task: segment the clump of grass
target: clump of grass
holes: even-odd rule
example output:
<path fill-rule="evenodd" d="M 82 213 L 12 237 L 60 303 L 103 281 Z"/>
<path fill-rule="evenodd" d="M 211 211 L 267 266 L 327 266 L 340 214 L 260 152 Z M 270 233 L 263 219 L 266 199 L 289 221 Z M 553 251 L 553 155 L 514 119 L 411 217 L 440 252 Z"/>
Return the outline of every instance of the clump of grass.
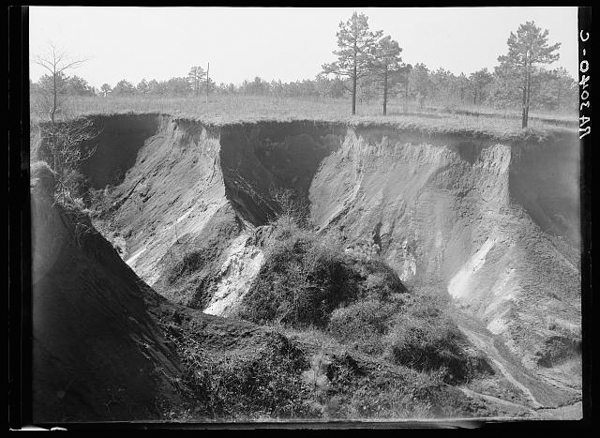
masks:
<path fill-rule="evenodd" d="M 329 367 L 328 374 L 331 383 L 328 392 L 324 398 L 326 415 L 331 418 L 348 419 L 362 418 L 397 419 L 414 418 L 425 419 L 433 416 L 431 403 L 426 400 L 419 400 L 414 397 L 414 385 L 431 385 L 428 376 L 413 373 L 408 370 L 404 373 L 393 375 L 383 373 L 373 377 L 361 371 L 354 360 L 349 355 L 336 358 Z"/>
<path fill-rule="evenodd" d="M 561 364 L 581 355 L 581 340 L 573 336 L 555 335 L 546 340 L 542 348 L 536 352 L 536 358 L 538 365 L 548 368 Z"/>
<path fill-rule="evenodd" d="M 203 248 L 201 250 L 184 253 L 180 260 L 176 261 L 168 270 L 167 280 L 168 284 L 172 284 L 175 282 L 181 277 L 200 270 L 211 260 L 216 256 L 218 252 L 216 248 L 214 247 Z"/>
<path fill-rule="evenodd" d="M 444 380 L 449 383 L 455 383 L 465 380 L 469 371 L 467 367 L 468 359 L 461 346 L 462 336 L 455 324 L 446 315 L 436 315 L 431 313 L 427 315 L 419 315 L 412 308 L 406 315 L 398 315 L 392 329 L 387 337 L 386 342 L 389 346 L 389 356 L 391 361 L 421 371 L 443 370 Z"/>
<path fill-rule="evenodd" d="M 324 406 L 324 416 L 334 419 L 411 419 L 448 418 L 491 414 L 486 407 L 469 402 L 460 391 L 445 384 L 438 373 L 419 372 L 403 367 L 395 367 L 394 371 L 386 371 L 382 365 L 379 371 L 373 374 L 360 368 L 350 355 L 341 355 L 334 358 L 328 368 L 327 373 L 330 383 L 329 387 L 320 399 Z"/>

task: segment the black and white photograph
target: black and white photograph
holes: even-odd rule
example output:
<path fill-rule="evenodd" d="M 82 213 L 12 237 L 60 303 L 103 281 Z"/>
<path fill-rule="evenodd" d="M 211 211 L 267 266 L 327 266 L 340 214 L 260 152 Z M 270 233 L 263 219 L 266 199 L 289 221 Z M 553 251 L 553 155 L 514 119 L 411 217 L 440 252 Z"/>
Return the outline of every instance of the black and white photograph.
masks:
<path fill-rule="evenodd" d="M 270 427 L 350 425 L 356 427 L 433 426 L 453 421 L 510 422 L 581 421 L 584 417 L 583 280 L 590 267 L 586 212 L 582 205 L 583 142 L 591 139 L 590 26 L 582 29 L 579 7 L 236 7 L 28 6 L 23 13 L 27 24 L 28 130 L 20 167 L 25 169 L 30 242 L 30 351 L 26 354 L 31 427 L 68 429 L 85 423 Z"/>

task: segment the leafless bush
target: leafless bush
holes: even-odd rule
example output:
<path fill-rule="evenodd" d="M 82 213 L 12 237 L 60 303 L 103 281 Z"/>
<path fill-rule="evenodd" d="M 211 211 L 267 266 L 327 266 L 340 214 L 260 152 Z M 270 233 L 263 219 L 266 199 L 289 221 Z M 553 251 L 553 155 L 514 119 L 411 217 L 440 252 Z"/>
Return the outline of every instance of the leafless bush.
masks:
<path fill-rule="evenodd" d="M 47 151 L 46 160 L 56 175 L 56 184 L 55 197 L 58 202 L 67 203 L 73 203 L 77 192 L 83 183 L 84 177 L 79 171 L 81 164 L 95 153 L 97 147 L 83 146 L 84 142 L 94 139 L 99 133 L 89 118 L 80 118 L 68 122 L 52 123 L 44 124 L 41 135 Z"/>
<path fill-rule="evenodd" d="M 287 217 L 292 218 L 297 225 L 301 227 L 308 227 L 310 216 L 310 207 L 306 197 L 300 195 L 293 190 L 278 187 L 276 188 L 270 189 L 269 193 L 272 200 L 276 203 L 280 210 L 279 217 Z"/>

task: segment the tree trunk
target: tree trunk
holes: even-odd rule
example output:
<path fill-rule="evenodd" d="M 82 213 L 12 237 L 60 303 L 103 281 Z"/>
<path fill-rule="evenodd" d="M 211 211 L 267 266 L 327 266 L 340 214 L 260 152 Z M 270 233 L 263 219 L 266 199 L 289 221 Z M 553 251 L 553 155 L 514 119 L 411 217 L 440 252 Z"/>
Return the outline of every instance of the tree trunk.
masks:
<path fill-rule="evenodd" d="M 352 99 L 352 115 L 356 115 L 356 102 L 357 86 L 356 67 L 355 65 L 354 70 L 353 80 Z"/>
<path fill-rule="evenodd" d="M 527 91 L 526 112 L 526 125 L 527 127 L 529 114 L 531 95 L 531 72 L 528 72 L 527 77 Z"/>
<path fill-rule="evenodd" d="M 526 128 L 527 126 L 528 117 L 527 112 L 527 78 L 523 86 L 522 107 L 522 129 Z"/>
<path fill-rule="evenodd" d="M 384 86 L 383 105 L 383 116 L 387 115 L 387 103 L 388 83 L 388 73 L 387 68 L 386 68 L 384 76 Z"/>
<path fill-rule="evenodd" d="M 355 38 L 353 45 L 353 73 L 352 78 L 353 82 L 352 97 L 352 115 L 356 115 L 356 104 L 357 82 L 357 59 L 358 53 L 357 42 Z"/>
<path fill-rule="evenodd" d="M 54 124 L 55 122 L 55 115 L 57 107 L 57 83 L 56 76 L 57 76 L 56 72 L 54 72 L 53 77 L 53 106 L 51 112 L 51 123 Z"/>

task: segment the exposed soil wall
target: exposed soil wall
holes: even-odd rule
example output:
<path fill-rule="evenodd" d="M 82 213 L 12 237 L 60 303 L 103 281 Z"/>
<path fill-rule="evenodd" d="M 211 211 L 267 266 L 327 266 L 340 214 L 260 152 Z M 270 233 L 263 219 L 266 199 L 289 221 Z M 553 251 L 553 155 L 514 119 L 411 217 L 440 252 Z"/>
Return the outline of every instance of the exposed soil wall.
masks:
<path fill-rule="evenodd" d="M 161 120 L 160 115 L 150 114 L 142 115 L 125 114 L 117 116 L 95 116 L 91 118 L 98 135 L 87 143 L 90 144 L 83 146 L 96 146 L 96 151 L 91 158 L 82 163 L 82 171 L 87 177 L 94 189 L 103 189 L 107 184 L 116 185 L 122 182 L 126 173 L 135 163 L 138 151 L 144 146 L 144 142 L 159 131 Z"/>
<path fill-rule="evenodd" d="M 121 164 L 129 166 L 122 183 L 105 186 L 101 197 L 105 205 L 95 205 L 103 213 L 96 218 L 96 224 L 121 250 L 121 256 L 149 285 L 176 302 L 200 308 L 206 306 L 217 291 L 223 289 L 222 282 L 232 280 L 221 268 L 238 253 L 228 249 L 244 230 L 247 238 L 252 236 L 253 229 L 272 220 L 282 207 L 272 198 L 277 191 L 290 190 L 298 197 L 307 199 L 309 186 L 321 160 L 332 150 L 339 147 L 340 137 L 332 134 L 337 128 L 326 124 L 304 123 L 260 123 L 244 125 L 233 125 L 217 128 L 190 121 L 162 118 L 157 133 L 145 139 L 130 167 L 128 161 Z M 194 269 L 180 269 L 185 265 L 194 266 Z M 91 166 L 95 163 L 91 158 L 86 165 Z M 338 127 L 340 135 L 345 131 Z"/>
<path fill-rule="evenodd" d="M 113 232 L 112 237 L 122 242 L 122 257 L 151 287 L 163 273 L 161 261 L 169 249 L 187 235 L 198 235 L 210 220 L 227 202 L 220 163 L 218 138 L 213 137 L 202 125 L 188 126 L 165 120 L 157 134 L 146 139 L 145 145 L 136 155 L 134 165 L 130 168 L 121 184 L 108 187 L 105 191 L 102 224 L 100 228 L 108 226 Z"/>
<path fill-rule="evenodd" d="M 312 219 L 322 229 L 337 229 L 347 238 L 349 245 L 380 254 L 409 285 L 431 282 L 442 282 L 457 304 L 465 307 L 483 321 L 493 333 L 502 335 L 510 348 L 530 366 L 535 366 L 535 355 L 543 348 L 545 338 L 552 334 L 547 330 L 549 314 L 565 321 L 580 322 L 578 248 L 564 241 L 579 230 L 577 219 L 578 197 L 574 191 L 578 180 L 576 169 L 578 146 L 572 137 L 559 138 L 548 144 L 534 140 L 524 144 L 485 139 L 471 139 L 452 136 L 428 136 L 383 129 L 359 127 L 348 132 L 341 148 L 324 159 L 310 189 Z M 559 210 L 570 218 L 565 221 L 563 240 L 548 237 L 549 219 Z M 560 173 L 560 178 L 546 184 L 552 173 Z M 570 152 L 555 151 L 559 146 Z M 564 205 L 556 201 L 569 199 Z M 551 155 L 560 157 L 552 162 Z"/>
<path fill-rule="evenodd" d="M 238 211 L 255 225 L 262 225 L 275 216 L 280 206 L 273 200 L 273 193 L 279 190 L 292 190 L 298 197 L 306 198 L 313 178 L 322 159 L 339 146 L 340 138 L 346 130 L 342 127 L 328 124 L 309 122 L 264 122 L 262 123 L 235 125 L 222 127 L 220 137 L 221 153 L 220 157 L 228 198 L 238 206 Z"/>
<path fill-rule="evenodd" d="M 510 182 L 511 194 L 515 202 L 523 206 L 534 221 L 544 232 L 554 236 L 561 236 L 568 239 L 576 246 L 580 246 L 580 161 L 581 153 L 578 143 L 577 134 L 560 136 L 544 143 L 520 144 L 513 158 L 510 174 Z"/>

